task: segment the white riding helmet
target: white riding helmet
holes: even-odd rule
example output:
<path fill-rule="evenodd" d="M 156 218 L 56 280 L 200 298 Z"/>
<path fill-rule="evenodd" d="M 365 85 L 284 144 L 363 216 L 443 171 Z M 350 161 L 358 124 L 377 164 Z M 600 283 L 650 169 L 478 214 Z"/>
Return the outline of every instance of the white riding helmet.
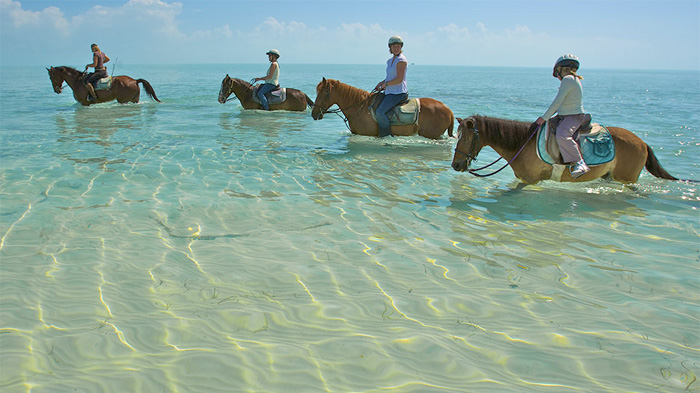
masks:
<path fill-rule="evenodd" d="M 566 54 L 559 57 L 555 63 L 553 70 L 553 76 L 556 77 L 556 69 L 559 67 L 570 67 L 578 70 L 580 63 L 578 57 L 572 54 Z"/>
<path fill-rule="evenodd" d="M 265 54 L 270 55 L 276 55 L 279 59 L 280 55 L 280 52 L 276 49 L 271 49 Z"/>
<path fill-rule="evenodd" d="M 403 47 L 403 41 L 401 37 L 397 35 L 391 36 L 388 42 L 388 45 L 391 45 L 395 43 L 401 44 Z"/>

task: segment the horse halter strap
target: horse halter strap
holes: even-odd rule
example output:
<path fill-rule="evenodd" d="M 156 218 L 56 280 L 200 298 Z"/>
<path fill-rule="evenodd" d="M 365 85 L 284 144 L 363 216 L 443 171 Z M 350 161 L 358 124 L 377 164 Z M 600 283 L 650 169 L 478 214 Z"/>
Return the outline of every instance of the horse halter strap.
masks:
<path fill-rule="evenodd" d="M 463 155 L 467 158 L 467 160 L 477 161 L 476 156 L 477 154 L 475 153 L 476 147 L 479 141 L 479 131 L 477 127 L 475 126 L 473 130 L 474 136 L 468 153 L 462 152 L 464 151 L 459 150 L 458 146 L 455 147 L 455 152 L 459 153 Z"/>

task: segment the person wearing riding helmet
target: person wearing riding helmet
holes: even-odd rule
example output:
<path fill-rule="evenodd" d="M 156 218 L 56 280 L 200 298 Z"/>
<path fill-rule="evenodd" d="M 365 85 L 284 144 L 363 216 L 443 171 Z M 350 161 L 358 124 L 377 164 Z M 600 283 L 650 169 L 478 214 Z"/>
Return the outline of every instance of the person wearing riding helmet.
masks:
<path fill-rule="evenodd" d="M 389 50 L 392 55 L 387 61 L 386 74 L 386 78 L 378 83 L 374 89 L 378 91 L 384 91 L 384 97 L 376 111 L 376 115 L 379 131 L 379 137 L 391 136 L 390 125 L 390 120 L 387 113 L 396 105 L 407 99 L 408 95 L 406 75 L 408 61 L 402 51 L 403 43 L 401 36 L 396 35 L 391 37 L 388 42 Z"/>
<path fill-rule="evenodd" d="M 556 61 L 553 70 L 553 76 L 561 81 L 558 93 L 554 100 L 543 116 L 538 118 L 535 123 L 539 126 L 556 113 L 561 119 L 556 129 L 556 140 L 559 146 L 563 161 L 574 168 L 570 170 L 572 178 L 577 178 L 590 170 L 583 158 L 578 144 L 573 136 L 585 120 L 584 110 L 582 103 L 582 86 L 580 81 L 584 78 L 576 74 L 580 64 L 578 58 L 571 54 L 565 54 Z"/>
<path fill-rule="evenodd" d="M 269 111 L 269 104 L 265 95 L 279 87 L 279 73 L 280 69 L 277 61 L 280 56 L 280 52 L 275 49 L 271 49 L 267 53 L 269 62 L 271 63 L 266 76 L 253 79 L 256 81 L 264 81 L 264 83 L 258 90 L 257 95 L 264 110 Z"/>
<path fill-rule="evenodd" d="M 84 84 L 88 92 L 88 101 L 95 101 L 97 98 L 92 84 L 100 79 L 108 76 L 106 67 L 103 65 L 110 61 L 109 57 L 100 50 L 97 44 L 91 44 L 91 50 L 93 53 L 93 62 L 85 67 L 84 73 L 86 73 L 89 67 L 94 67 L 94 72 L 86 75 L 84 79 Z"/>

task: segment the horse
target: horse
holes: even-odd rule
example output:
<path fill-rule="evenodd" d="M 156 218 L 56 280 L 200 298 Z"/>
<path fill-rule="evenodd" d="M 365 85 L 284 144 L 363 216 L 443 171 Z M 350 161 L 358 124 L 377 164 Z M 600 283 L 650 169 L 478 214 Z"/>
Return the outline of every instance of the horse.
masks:
<path fill-rule="evenodd" d="M 83 83 L 84 73 L 73 68 L 65 66 L 47 68 L 54 92 L 59 95 L 62 91 L 64 80 L 73 91 L 73 95 L 76 101 L 85 106 L 98 103 L 108 102 L 116 99 L 120 103 L 139 102 L 140 92 L 139 83 L 142 83 L 149 98 L 153 99 L 158 102 L 162 102 L 157 97 L 155 92 L 150 83 L 143 79 L 135 79 L 124 75 L 113 77 L 111 87 L 106 90 L 95 90 L 97 98 L 95 101 L 88 101 L 88 92 Z"/>
<path fill-rule="evenodd" d="M 372 117 L 369 111 L 375 94 L 343 83 L 336 80 L 323 78 L 317 86 L 317 95 L 312 114 L 313 120 L 320 120 L 332 105 L 337 105 L 345 116 L 350 130 L 353 134 L 372 136 L 378 136 L 379 132 L 377 123 Z M 420 98 L 420 110 L 417 122 L 411 125 L 391 125 L 391 135 L 408 136 L 417 134 L 430 139 L 440 139 L 446 129 L 449 136 L 453 137 L 454 116 L 451 110 L 441 102 L 430 98 Z"/>
<path fill-rule="evenodd" d="M 590 167 L 590 171 L 577 178 L 573 178 L 568 170 L 560 171 L 564 166 L 556 165 L 561 169 L 557 172 L 554 166 L 546 163 L 538 157 L 535 134 L 537 125 L 518 121 L 475 115 L 465 119 L 458 118 L 458 140 L 451 165 L 454 170 L 460 172 L 467 171 L 477 176 L 483 177 L 488 175 L 478 174 L 478 170 L 486 168 L 470 169 L 471 164 L 484 146 L 489 146 L 508 162 L 517 178 L 527 184 L 534 184 L 542 180 L 556 180 L 564 182 L 584 182 L 603 177 L 626 184 L 637 182 L 642 168 L 646 168 L 654 177 L 670 180 L 678 180 L 663 169 L 651 148 L 642 140 L 627 129 L 616 127 L 607 127 L 614 142 L 616 154 L 614 159 L 607 163 Z"/>
<path fill-rule="evenodd" d="M 230 95 L 233 92 L 240 102 L 244 109 L 262 109 L 262 105 L 253 99 L 254 86 L 247 82 L 236 78 L 232 78 L 227 74 L 222 81 L 219 93 L 218 101 L 223 104 L 227 102 Z M 313 106 L 313 101 L 304 93 L 298 89 L 286 88 L 286 100 L 280 103 L 269 105 L 270 110 L 304 111 L 308 107 Z"/>

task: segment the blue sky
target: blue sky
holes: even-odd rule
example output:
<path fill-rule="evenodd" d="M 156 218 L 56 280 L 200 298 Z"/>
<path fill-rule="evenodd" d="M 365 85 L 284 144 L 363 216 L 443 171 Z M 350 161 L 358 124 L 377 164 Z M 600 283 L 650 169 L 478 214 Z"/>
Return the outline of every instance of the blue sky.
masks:
<path fill-rule="evenodd" d="M 355 64 L 380 64 L 388 58 L 387 40 L 391 35 L 400 34 L 406 43 L 404 49 L 409 61 L 419 64 L 451 65 L 549 67 L 560 54 L 573 53 L 582 58 L 582 65 L 589 68 L 678 69 L 700 70 L 700 0 L 581 0 L 577 1 L 503 0 L 474 1 L 412 0 L 293 1 L 239 0 L 66 0 L 62 1 L 28 0 L 0 0 L 0 65 L 84 65 L 91 61 L 90 44 L 96 42 L 111 57 L 130 64 L 207 63 L 266 63 L 265 51 L 273 47 L 282 52 L 281 62 L 290 63 Z"/>

